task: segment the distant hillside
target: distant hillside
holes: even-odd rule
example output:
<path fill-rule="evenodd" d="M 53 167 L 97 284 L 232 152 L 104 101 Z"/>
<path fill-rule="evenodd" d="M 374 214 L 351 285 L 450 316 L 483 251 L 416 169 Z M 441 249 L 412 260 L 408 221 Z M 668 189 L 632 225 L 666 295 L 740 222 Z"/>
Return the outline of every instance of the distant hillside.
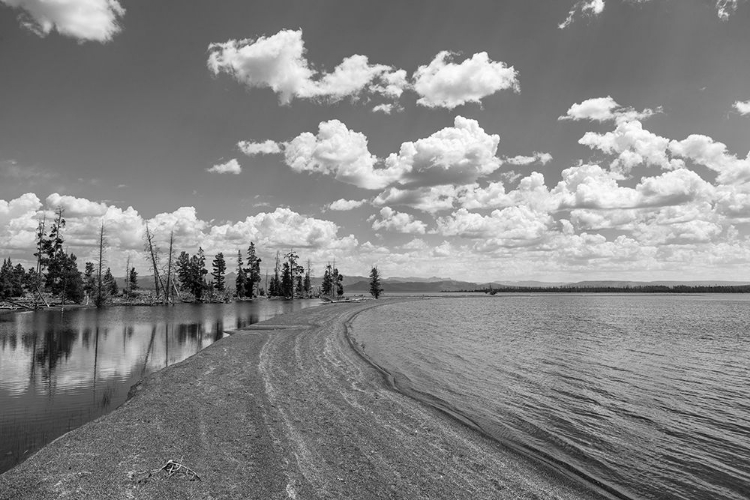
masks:
<path fill-rule="evenodd" d="M 512 288 L 542 288 L 565 287 L 594 288 L 615 288 L 661 286 L 704 286 L 708 287 L 719 286 L 739 286 L 750 285 L 750 281 L 729 281 L 715 280 L 693 281 L 654 281 L 650 282 L 606 280 L 598 281 L 583 281 L 571 283 L 559 282 L 524 281 L 498 281 L 490 283 L 478 283 L 435 278 L 389 278 L 381 280 L 381 284 L 385 292 L 400 293 L 432 293 L 458 291 L 486 290 L 490 285 L 493 289 Z M 369 292 L 369 277 L 345 275 L 343 283 L 345 291 L 358 293 Z M 139 276 L 138 281 L 139 287 L 144 290 L 154 290 L 154 279 L 152 275 Z M 233 271 L 226 275 L 226 282 L 230 289 L 234 287 L 236 275 Z M 322 277 L 313 277 L 312 286 L 316 288 L 320 286 L 322 281 Z M 124 286 L 124 278 L 115 278 L 120 289 Z M 261 284 L 265 286 L 265 275 Z"/>

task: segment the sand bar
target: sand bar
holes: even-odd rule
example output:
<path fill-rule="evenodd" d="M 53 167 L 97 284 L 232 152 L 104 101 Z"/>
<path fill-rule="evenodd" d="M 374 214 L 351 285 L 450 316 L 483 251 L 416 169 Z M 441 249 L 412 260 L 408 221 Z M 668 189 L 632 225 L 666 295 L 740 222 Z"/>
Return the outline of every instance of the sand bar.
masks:
<path fill-rule="evenodd" d="M 93 498 L 179 499 L 188 498 L 325 499 L 330 498 L 573 499 L 600 498 L 571 480 L 519 456 L 440 412 L 390 388 L 381 374 L 350 347 L 345 326 L 357 312 L 388 302 L 383 300 L 354 304 L 327 305 L 273 318 L 215 343 L 185 361 L 151 375 L 133 390 L 133 398 L 113 412 L 61 437 L 23 463 L 0 476 L 0 499 Z M 170 459 L 187 467 L 171 475 L 161 469 Z"/>

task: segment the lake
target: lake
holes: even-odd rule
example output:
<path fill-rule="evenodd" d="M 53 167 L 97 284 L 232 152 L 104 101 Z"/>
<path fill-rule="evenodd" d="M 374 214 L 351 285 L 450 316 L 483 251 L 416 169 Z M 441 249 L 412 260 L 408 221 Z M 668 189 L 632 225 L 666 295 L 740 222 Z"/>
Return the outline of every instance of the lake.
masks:
<path fill-rule="evenodd" d="M 616 498 L 746 500 L 750 494 L 750 295 L 529 294 L 444 298 L 399 303 L 364 311 L 353 320 L 352 334 L 367 356 L 391 374 L 397 387 L 408 394 L 458 415 L 509 447 L 590 484 L 597 484 Z"/>
<path fill-rule="evenodd" d="M 225 331 L 238 329 L 280 314 L 318 305 L 321 301 L 312 299 L 290 301 L 263 300 L 225 304 L 179 304 L 172 307 L 125 306 L 121 307 L 73 309 L 66 311 L 41 311 L 0 314 L 0 473 L 4 472 L 62 434 L 113 410 L 126 401 L 130 387 L 149 374 L 187 358 L 226 335 Z"/>

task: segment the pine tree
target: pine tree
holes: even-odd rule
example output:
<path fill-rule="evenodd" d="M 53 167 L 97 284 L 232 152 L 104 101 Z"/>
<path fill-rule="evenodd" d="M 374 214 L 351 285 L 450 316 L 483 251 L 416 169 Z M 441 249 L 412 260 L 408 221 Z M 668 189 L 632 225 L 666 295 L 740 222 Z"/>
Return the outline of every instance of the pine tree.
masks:
<path fill-rule="evenodd" d="M 256 291 L 261 280 L 260 266 L 261 260 L 257 255 L 254 243 L 252 241 L 248 248 L 248 253 L 247 262 L 248 266 L 246 270 L 246 296 L 253 298 L 258 295 Z"/>
<path fill-rule="evenodd" d="M 114 277 L 111 272 L 111 269 L 108 267 L 103 277 L 103 288 L 106 294 L 110 296 L 114 296 L 118 294 L 118 286 Z"/>
<path fill-rule="evenodd" d="M 83 281 L 83 286 L 84 292 L 90 296 L 93 294 L 96 288 L 96 283 L 95 268 L 93 262 L 86 262 L 85 267 Z"/>
<path fill-rule="evenodd" d="M 383 291 L 381 286 L 380 277 L 377 267 L 373 266 L 371 270 L 370 277 L 370 292 L 372 296 L 377 300 Z"/>
<path fill-rule="evenodd" d="M 212 263 L 213 270 L 211 274 L 213 278 L 214 282 L 214 288 L 219 292 L 224 292 L 225 288 L 225 279 L 226 263 L 224 259 L 223 253 L 219 252 L 215 257 Z"/>
<path fill-rule="evenodd" d="M 304 293 L 307 298 L 311 297 L 311 262 L 308 258 L 307 262 L 307 266 L 304 277 L 303 286 Z"/>
<path fill-rule="evenodd" d="M 138 289 L 139 287 L 137 278 L 138 274 L 136 271 L 135 267 L 132 267 L 129 272 L 128 279 L 127 277 L 129 284 L 129 289 L 131 293 Z"/>
<path fill-rule="evenodd" d="M 324 273 L 321 286 L 321 295 L 328 296 L 332 295 L 333 284 L 332 267 L 330 263 L 326 267 Z"/>
<path fill-rule="evenodd" d="M 244 264 L 241 250 L 238 250 L 237 257 L 237 274 L 235 282 L 235 288 L 237 297 L 245 297 L 246 284 L 247 280 L 246 272 L 244 268 Z"/>
<path fill-rule="evenodd" d="M 182 289 L 188 291 L 192 291 L 191 280 L 191 260 L 189 254 L 183 250 L 178 257 L 176 262 L 177 276 Z"/>

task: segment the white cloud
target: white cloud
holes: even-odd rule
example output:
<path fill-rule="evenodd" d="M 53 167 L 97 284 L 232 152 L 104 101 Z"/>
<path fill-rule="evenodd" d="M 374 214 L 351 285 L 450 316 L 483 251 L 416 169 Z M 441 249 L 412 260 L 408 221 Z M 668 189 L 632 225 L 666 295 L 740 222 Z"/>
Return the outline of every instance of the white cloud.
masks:
<path fill-rule="evenodd" d="M 282 104 L 289 104 L 293 98 L 308 99 L 323 99 L 334 101 L 347 97 L 356 97 L 363 92 L 376 93 L 392 98 L 398 98 L 406 82 L 404 72 L 385 65 L 371 65 L 365 55 L 354 55 L 346 58 L 330 73 L 317 71 L 311 68 L 305 56 L 305 49 L 301 30 L 283 30 L 274 35 L 257 39 L 231 40 L 224 43 L 213 43 L 209 45 L 208 69 L 215 75 L 225 72 L 249 88 L 269 88 L 278 94 Z"/>
<path fill-rule="evenodd" d="M 356 201 L 358 200 L 350 200 L 340 199 L 328 205 L 330 210 L 339 211 L 347 211 L 352 210 L 361 206 L 368 202 L 366 199 Z"/>
<path fill-rule="evenodd" d="M 64 210 L 63 217 L 78 217 L 85 216 L 102 217 L 107 211 L 107 205 L 103 203 L 94 202 L 84 198 L 78 198 L 66 195 L 61 195 L 57 193 L 53 193 L 47 197 L 46 202 L 48 207 L 54 210 L 61 208 Z"/>
<path fill-rule="evenodd" d="M 443 236 L 457 236 L 475 239 L 483 239 L 492 240 L 491 245 L 512 247 L 525 246 L 540 242 L 545 236 L 552 225 L 553 220 L 549 214 L 536 212 L 525 206 L 514 206 L 499 210 L 495 210 L 488 216 L 470 212 L 463 207 L 450 216 L 437 219 L 437 233 Z"/>
<path fill-rule="evenodd" d="M 504 159 L 503 162 L 514 165 L 520 165 L 524 166 L 532 164 L 537 162 L 545 165 L 553 159 L 552 154 L 546 153 L 535 152 L 530 156 L 519 155 L 514 157 Z"/>
<path fill-rule="evenodd" d="M 25 11 L 20 18 L 24 26 L 41 36 L 47 35 L 54 29 L 62 35 L 85 41 L 92 41 L 105 42 L 111 40 L 121 29 L 118 23 L 119 19 L 124 16 L 125 11 L 117 0 L 0 0 L 5 4 Z"/>
<path fill-rule="evenodd" d="M 595 16 L 600 14 L 604 11 L 605 4 L 604 0 L 579 0 L 570 11 L 565 21 L 564 21 L 557 26 L 561 29 L 565 29 L 573 22 L 578 15 L 585 16 Z M 740 0 L 716 0 L 716 8 L 718 17 L 723 21 L 727 21 L 731 15 L 736 11 Z M 627 0 L 626 3 L 644 3 L 652 0 Z"/>
<path fill-rule="evenodd" d="M 373 204 L 377 206 L 390 205 L 407 206 L 424 212 L 435 213 L 444 210 L 449 210 L 453 208 L 457 190 L 456 186 L 450 185 L 434 186 L 403 190 L 393 187 L 381 193 L 373 200 Z"/>
<path fill-rule="evenodd" d="M 486 52 L 477 53 L 459 64 L 451 62 L 453 55 L 447 51 L 439 52 L 428 66 L 420 66 L 413 75 L 413 88 L 420 96 L 418 104 L 429 107 L 444 107 L 450 109 L 470 102 L 480 103 L 482 99 L 501 90 L 510 89 L 518 91 L 519 87 L 516 70 L 502 62 L 495 62 L 490 60 Z"/>
<path fill-rule="evenodd" d="M 636 166 L 641 164 L 657 166 L 666 169 L 683 167 L 684 163 L 678 160 L 670 159 L 667 153 L 670 140 L 652 133 L 644 129 L 640 121 L 619 121 L 615 131 L 602 134 L 588 132 L 579 140 L 580 144 L 585 145 L 593 149 L 599 149 L 605 153 L 618 155 L 611 165 L 612 170 L 622 173 L 627 173 Z"/>
<path fill-rule="evenodd" d="M 694 134 L 682 141 L 670 141 L 669 150 L 675 155 L 689 159 L 719 173 L 716 181 L 722 184 L 741 183 L 750 182 L 750 152 L 745 159 L 739 159 L 734 155 L 728 153 L 725 143 L 717 142 L 707 136 Z"/>
<path fill-rule="evenodd" d="M 426 230 L 426 224 L 419 220 L 415 219 L 412 215 L 395 211 L 389 207 L 385 207 L 380 210 L 380 220 L 376 220 L 374 215 L 369 220 L 373 220 L 372 227 L 376 231 L 382 229 L 407 234 L 425 234 Z"/>
<path fill-rule="evenodd" d="M 498 169 L 502 162 L 495 156 L 500 139 L 499 135 L 486 133 L 475 120 L 457 116 L 452 127 L 447 127 L 425 138 L 412 142 L 403 142 L 398 154 L 393 153 L 386 160 L 387 169 L 402 173 L 398 181 L 403 185 L 413 183 L 422 186 L 446 184 L 468 184 L 480 177 L 488 175 Z"/>
<path fill-rule="evenodd" d="M 739 0 L 717 0 L 716 2 L 717 14 L 720 19 L 724 21 L 727 21 L 731 14 L 735 12 L 738 6 Z"/>
<path fill-rule="evenodd" d="M 604 0 L 581 0 L 576 3 L 570 11 L 565 21 L 558 25 L 558 28 L 563 29 L 567 28 L 574 20 L 576 15 L 580 14 L 581 15 L 593 16 L 601 14 L 604 10 L 605 4 Z"/>
<path fill-rule="evenodd" d="M 745 115 L 750 114 L 750 100 L 748 101 L 736 101 L 733 106 L 740 114 Z"/>
<path fill-rule="evenodd" d="M 613 120 L 619 123 L 623 122 L 646 119 L 662 111 L 660 107 L 655 110 L 647 108 L 639 112 L 631 107 L 626 108 L 619 105 L 610 95 L 606 97 L 588 99 L 580 103 L 573 104 L 568 110 L 566 115 L 558 117 L 558 120 L 587 120 L 603 122 Z"/>
<path fill-rule="evenodd" d="M 241 173 L 242 169 L 240 165 L 236 159 L 232 159 L 224 163 L 217 164 L 207 169 L 208 172 L 222 174 L 233 174 L 237 175 Z"/>
<path fill-rule="evenodd" d="M 245 155 L 252 156 L 260 154 L 277 154 L 282 152 L 281 146 L 273 140 L 267 140 L 263 142 L 257 143 L 246 141 L 241 141 L 237 144 L 239 148 Z"/>
<path fill-rule="evenodd" d="M 285 162 L 296 172 L 315 172 L 334 176 L 337 180 L 366 189 L 381 189 L 400 178 L 405 167 L 397 164 L 387 166 L 387 168 L 376 168 L 378 159 L 370 153 L 367 147 L 368 140 L 364 134 L 350 130 L 337 119 L 320 123 L 317 136 L 306 131 L 285 145 Z"/>

